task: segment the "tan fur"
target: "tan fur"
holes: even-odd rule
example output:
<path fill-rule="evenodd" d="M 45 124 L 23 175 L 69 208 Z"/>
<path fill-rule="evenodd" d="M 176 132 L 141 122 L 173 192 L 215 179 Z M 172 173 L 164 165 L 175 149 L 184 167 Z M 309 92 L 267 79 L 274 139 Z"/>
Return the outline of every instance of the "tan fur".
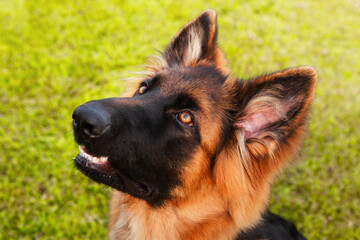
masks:
<path fill-rule="evenodd" d="M 272 149 L 264 148 L 262 144 L 253 139 L 246 144 L 247 154 L 246 158 L 253 164 L 251 168 L 244 166 L 237 147 L 239 139 L 234 139 L 219 155 L 212 173 L 209 169 L 209 162 L 205 149 L 199 149 L 190 162 L 183 170 L 183 186 L 173 190 L 173 200 L 166 203 L 164 207 L 152 209 L 144 201 L 136 199 L 126 194 L 115 191 L 111 199 L 110 228 L 109 239 L 232 239 L 240 229 L 248 229 L 260 221 L 262 212 L 267 208 L 271 182 L 284 166 L 286 160 L 296 152 L 296 147 L 301 141 L 301 137 L 304 133 L 304 128 L 299 128 L 293 138 L 289 139 L 288 144 L 280 149 L 276 146 Z M 216 144 L 219 140 L 215 138 L 208 140 L 209 148 L 214 146 L 210 142 Z M 213 136 L 218 135 L 205 129 L 203 133 Z M 268 155 L 269 150 L 275 151 L 273 159 Z M 257 159 L 261 154 L 263 161 L 259 162 L 250 159 Z"/>
<path fill-rule="evenodd" d="M 219 102 L 219 111 L 214 111 L 213 104 L 202 92 L 191 92 L 191 87 L 188 92 L 199 99 L 203 115 L 199 117 L 200 133 L 203 139 L 202 144 L 195 152 L 181 171 L 181 178 L 182 184 L 171 191 L 171 200 L 166 201 L 163 206 L 153 208 L 144 201 L 133 197 L 125 193 L 114 191 L 111 198 L 110 206 L 109 239 L 130 239 L 134 240 L 153 239 L 166 239 L 170 240 L 183 239 L 234 239 L 239 231 L 248 229 L 256 225 L 261 219 L 261 215 L 265 210 L 269 200 L 270 186 L 274 178 L 282 169 L 288 159 L 294 156 L 305 132 L 305 126 L 297 127 L 284 145 L 279 145 L 275 133 L 265 133 L 257 138 L 245 140 L 243 129 L 237 129 L 235 133 L 218 155 L 215 166 L 211 170 L 209 157 L 213 154 L 220 141 L 220 122 L 225 113 L 220 109 L 232 109 L 230 101 Z M 224 73 L 229 73 L 222 53 L 217 47 L 211 57 L 215 61 L 202 60 L 195 63 L 194 59 L 199 58 L 198 32 L 189 40 L 196 44 L 187 52 L 185 64 L 189 65 L 202 65 L 213 64 Z M 290 75 L 298 73 L 307 74 L 314 81 L 313 86 L 305 100 L 305 105 L 298 116 L 293 121 L 293 125 L 297 126 L 307 112 L 315 91 L 316 73 L 312 68 L 303 67 L 284 71 L 257 79 L 258 82 L 268 81 L 275 77 Z M 278 100 L 272 96 L 277 94 L 269 91 L 257 96 L 245 107 L 245 112 L 249 113 L 270 108 L 274 110 L 280 119 L 286 118 L 284 112 L 280 109 Z M 224 95 L 224 99 L 233 98 L 234 79 L 228 78 L 220 91 Z M 155 73 L 160 74 L 167 66 L 161 57 L 154 66 L 147 66 L 151 75 Z M 216 14 L 211 10 L 203 13 L 209 14 L 213 21 L 210 27 L 210 35 L 215 36 L 216 28 Z M 187 24 L 184 28 L 191 27 L 196 21 L 196 19 Z"/>

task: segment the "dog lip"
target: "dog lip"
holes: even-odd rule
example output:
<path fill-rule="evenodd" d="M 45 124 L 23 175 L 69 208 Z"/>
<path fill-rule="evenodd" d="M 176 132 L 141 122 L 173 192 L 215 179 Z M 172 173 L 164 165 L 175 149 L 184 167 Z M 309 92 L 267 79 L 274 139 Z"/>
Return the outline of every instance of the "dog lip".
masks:
<path fill-rule="evenodd" d="M 108 157 L 96 157 L 92 155 L 87 152 L 85 146 L 79 145 L 79 153 L 74 160 L 76 165 L 83 174 L 96 181 L 100 182 L 121 191 L 124 191 L 123 186 L 130 193 L 136 197 L 141 198 L 146 198 L 150 196 L 153 191 L 151 187 L 147 184 L 140 181 L 132 180 L 134 179 L 123 172 L 115 168 L 111 165 Z M 119 182 L 122 183 L 119 186 Z"/>
<path fill-rule="evenodd" d="M 80 165 L 85 169 L 90 169 L 95 170 L 99 172 L 101 172 L 105 171 L 111 167 L 107 161 L 102 163 L 97 162 L 92 160 L 90 160 L 82 154 L 80 152 L 74 159 L 75 162 Z"/>
<path fill-rule="evenodd" d="M 124 174 L 120 174 L 120 177 L 121 179 L 128 189 L 132 193 L 136 196 L 142 198 L 148 197 L 151 195 L 152 191 L 152 190 L 147 184 L 137 181 L 136 181 Z"/>

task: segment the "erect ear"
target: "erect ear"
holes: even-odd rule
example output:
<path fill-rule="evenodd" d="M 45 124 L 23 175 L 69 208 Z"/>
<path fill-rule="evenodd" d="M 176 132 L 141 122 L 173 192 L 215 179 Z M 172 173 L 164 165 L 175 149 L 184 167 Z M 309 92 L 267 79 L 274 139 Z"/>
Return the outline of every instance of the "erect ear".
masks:
<path fill-rule="evenodd" d="M 238 93 L 237 103 L 239 107 L 234 125 L 240 132 L 239 144 L 244 146 L 243 152 L 247 151 L 252 157 L 259 158 L 263 158 L 269 155 L 277 154 L 277 150 L 281 149 L 283 153 L 287 150 L 294 151 L 304 135 L 308 109 L 313 98 L 317 79 L 317 75 L 315 69 L 308 67 L 299 67 L 281 71 L 265 76 L 255 78 L 243 83 Z"/>
<path fill-rule="evenodd" d="M 175 65 L 188 66 L 194 66 L 201 62 L 205 62 L 213 64 L 219 67 L 222 66 L 224 61 L 222 52 L 220 50 L 217 46 L 217 28 L 216 13 L 214 10 L 208 9 L 203 12 L 195 19 L 191 21 L 180 30 L 167 47 L 163 55 L 163 57 L 169 66 Z"/>

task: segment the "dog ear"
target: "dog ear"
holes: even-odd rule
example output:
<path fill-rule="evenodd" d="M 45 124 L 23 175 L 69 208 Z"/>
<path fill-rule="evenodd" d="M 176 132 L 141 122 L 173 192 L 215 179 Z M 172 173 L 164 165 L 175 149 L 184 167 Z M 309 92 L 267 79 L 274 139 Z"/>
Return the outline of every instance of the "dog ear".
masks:
<path fill-rule="evenodd" d="M 279 154 L 279 148 L 284 155 L 287 149 L 294 152 L 305 131 L 305 126 L 309 107 L 313 97 L 317 80 L 317 75 L 315 69 L 308 67 L 298 67 L 278 72 L 265 76 L 254 78 L 244 83 L 240 83 L 241 86 L 238 91 L 236 100 L 238 108 L 235 118 L 234 126 L 238 133 L 239 150 L 242 155 L 250 154 L 250 157 L 257 159 Z M 243 160 L 247 156 L 242 156 Z"/>
<path fill-rule="evenodd" d="M 223 54 L 217 46 L 217 28 L 216 13 L 214 10 L 208 9 L 203 12 L 195 19 L 191 21 L 180 30 L 167 47 L 163 55 L 163 57 L 167 63 L 168 66 L 176 65 L 187 66 L 194 66 L 202 62 L 214 64 L 219 67 L 222 66 L 224 61 Z"/>

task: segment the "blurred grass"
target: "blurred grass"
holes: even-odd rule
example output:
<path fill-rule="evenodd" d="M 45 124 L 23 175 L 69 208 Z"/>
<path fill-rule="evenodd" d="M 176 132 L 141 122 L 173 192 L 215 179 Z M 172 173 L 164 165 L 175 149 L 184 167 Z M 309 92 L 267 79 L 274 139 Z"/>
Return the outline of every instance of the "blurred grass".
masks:
<path fill-rule="evenodd" d="M 154 49 L 163 49 L 180 27 L 208 7 L 218 11 L 219 45 L 227 55 L 235 76 L 248 77 L 296 65 L 311 65 L 318 69 L 320 80 L 312 110 L 309 133 L 299 161 L 285 172 L 274 185 L 271 206 L 272 210 L 294 221 L 309 239 L 360 239 L 360 126 L 359 122 L 360 116 L 360 4 L 357 0 L 301 1 L 286 1 L 250 0 L 245 2 L 229 1 L 181 1 L 176 2 L 148 0 L 116 1 L 105 0 L 91 1 L 53 1 L 0 0 L 0 229 L 0 239 L 104 239 L 106 235 L 108 188 L 94 183 L 84 177 L 74 169 L 71 158 L 77 154 L 77 147 L 73 142 L 71 126 L 71 113 L 76 106 L 88 100 L 120 95 L 125 83 L 119 79 L 131 76 L 127 72 L 136 70 L 135 66 L 143 63 L 147 55 L 155 53 Z"/>

